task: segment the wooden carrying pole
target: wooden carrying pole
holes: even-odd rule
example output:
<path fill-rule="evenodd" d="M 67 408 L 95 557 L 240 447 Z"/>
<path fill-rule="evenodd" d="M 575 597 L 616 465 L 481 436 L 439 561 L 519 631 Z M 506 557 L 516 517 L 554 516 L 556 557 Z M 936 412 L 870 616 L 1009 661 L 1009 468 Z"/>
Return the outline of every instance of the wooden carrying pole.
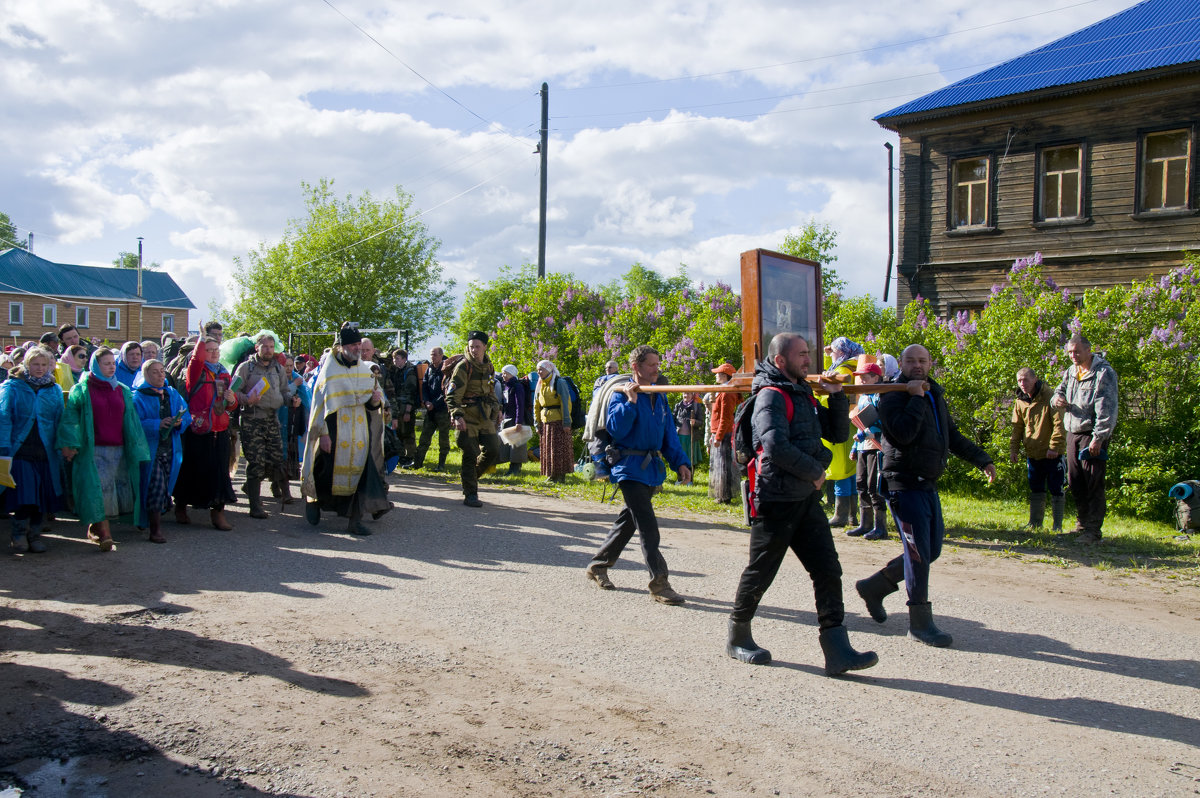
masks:
<path fill-rule="evenodd" d="M 713 385 L 662 385 L 638 386 L 637 391 L 648 393 L 691 393 L 726 392 L 751 393 L 751 377 L 747 374 L 735 374 L 728 383 Z M 842 393 L 853 395 L 907 391 L 907 383 L 883 383 L 870 385 L 860 384 L 844 385 Z M 822 375 L 807 375 L 806 380 L 812 388 L 815 394 L 822 395 L 826 393 L 818 386 Z"/>

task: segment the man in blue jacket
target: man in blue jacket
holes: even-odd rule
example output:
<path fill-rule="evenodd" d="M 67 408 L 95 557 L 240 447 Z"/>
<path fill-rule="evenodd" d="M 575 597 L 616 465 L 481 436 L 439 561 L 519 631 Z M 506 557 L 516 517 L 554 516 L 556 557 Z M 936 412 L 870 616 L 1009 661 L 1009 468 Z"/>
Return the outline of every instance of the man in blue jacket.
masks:
<path fill-rule="evenodd" d="M 806 339 L 793 333 L 778 333 L 769 344 L 766 358 L 756 365 L 753 389 L 755 400 L 751 421 L 755 451 L 760 452 L 754 500 L 762 521 L 751 528 L 749 563 L 741 576 L 730 618 L 726 651 L 730 656 L 751 664 L 769 664 L 772 655 L 753 641 L 750 622 L 789 549 L 796 554 L 812 579 L 826 673 L 832 675 L 871 667 L 879 661 L 875 652 L 856 652 L 850 645 L 845 625 L 840 563 L 821 501 L 821 489 L 833 453 L 821 442 L 840 443 L 849 438 L 848 401 L 839 383 L 822 381 L 821 386 L 829 396 L 827 408 L 819 405 L 805 379 L 811 362 Z"/>
<path fill-rule="evenodd" d="M 940 630 L 933 621 L 928 589 L 930 565 L 940 555 L 944 534 L 944 523 L 936 482 L 944 471 L 951 453 L 982 469 L 990 484 L 995 479 L 996 469 L 987 453 L 960 433 L 947 408 L 942 387 L 930 377 L 931 357 L 926 348 L 915 343 L 902 352 L 900 383 L 906 383 L 907 391 L 882 394 L 878 408 L 883 431 L 881 471 L 889 507 L 897 525 L 903 545 L 902 555 L 889 562 L 881 571 L 855 584 L 873 619 L 881 624 L 887 617 L 882 600 L 897 589 L 901 578 L 906 584 L 910 621 L 909 636 L 931 646 L 944 647 L 951 645 L 953 636 Z"/>
<path fill-rule="evenodd" d="M 678 440 L 672 413 L 664 395 L 639 393 L 639 387 L 656 384 L 659 376 L 660 353 L 648 345 L 640 345 L 628 357 L 633 381 L 615 388 L 607 409 L 606 428 L 613 440 L 607 454 L 613 470 L 611 478 L 621 490 L 625 505 L 615 521 L 607 538 L 586 569 L 587 577 L 602 589 L 611 590 L 615 588 L 607 573 L 637 530 L 640 534 L 643 555 L 651 577 L 649 591 L 653 600 L 670 605 L 683 604 L 685 599 L 670 587 L 668 567 L 659 549 L 660 533 L 651 498 L 666 478 L 665 459 L 678 474 L 680 483 L 691 480 L 691 465 Z"/>

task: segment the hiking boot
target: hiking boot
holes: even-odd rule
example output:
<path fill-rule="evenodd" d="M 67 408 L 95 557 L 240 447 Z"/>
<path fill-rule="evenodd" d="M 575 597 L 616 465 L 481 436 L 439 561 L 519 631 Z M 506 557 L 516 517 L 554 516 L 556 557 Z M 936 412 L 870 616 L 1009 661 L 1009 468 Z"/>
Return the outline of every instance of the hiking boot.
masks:
<path fill-rule="evenodd" d="M 845 534 L 852 537 L 861 536 L 872 530 L 874 525 L 874 507 L 868 504 L 864 504 L 861 509 L 861 523 L 852 529 L 848 529 Z"/>
<path fill-rule="evenodd" d="M 745 663 L 758 665 L 769 664 L 771 660 L 771 655 L 769 651 L 758 646 L 752 638 L 750 621 L 736 621 L 731 618 L 728 623 L 728 635 L 726 647 L 726 653 L 731 657 Z"/>
<path fill-rule="evenodd" d="M 869 614 L 877 623 L 884 623 L 888 617 L 883 605 L 885 597 L 898 590 L 898 584 L 891 581 L 883 571 L 879 571 L 869 577 L 856 582 L 856 590 L 864 601 Z"/>
<path fill-rule="evenodd" d="M 844 625 L 820 630 L 819 636 L 820 644 L 825 660 L 825 673 L 829 676 L 836 676 L 850 670 L 860 670 L 872 667 L 878 663 L 878 656 L 874 651 L 859 652 L 853 649 L 849 643 L 847 631 Z"/>
<path fill-rule="evenodd" d="M 951 645 L 953 640 L 951 635 L 940 630 L 933 621 L 930 602 L 909 604 L 910 626 L 908 636 L 930 646 L 937 647 L 947 647 Z"/>
<path fill-rule="evenodd" d="M 1074 542 L 1081 545 L 1092 545 L 1099 544 L 1103 538 L 1099 531 L 1091 530 L 1084 530 L 1076 537 Z"/>
<path fill-rule="evenodd" d="M 668 575 L 664 574 L 659 576 L 654 577 L 649 584 L 649 589 L 652 599 L 658 602 L 672 606 L 684 604 L 686 600 L 670 586 L 668 579 Z"/>
<path fill-rule="evenodd" d="M 598 563 L 593 562 L 587 566 L 586 571 L 587 578 L 595 583 L 600 589 L 607 590 L 614 590 L 615 586 L 608 576 L 608 566 Z"/>
<path fill-rule="evenodd" d="M 481 508 L 484 504 L 478 499 L 477 494 L 469 494 L 464 497 L 463 503 L 464 505 L 475 508 Z"/>

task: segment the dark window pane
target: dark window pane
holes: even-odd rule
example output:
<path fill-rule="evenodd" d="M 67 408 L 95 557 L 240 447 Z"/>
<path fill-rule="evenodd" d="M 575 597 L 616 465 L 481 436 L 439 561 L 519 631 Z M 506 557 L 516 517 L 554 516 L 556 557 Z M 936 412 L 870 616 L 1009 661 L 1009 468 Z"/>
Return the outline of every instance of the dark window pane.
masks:
<path fill-rule="evenodd" d="M 1062 177 L 1062 200 L 1060 216 L 1065 217 L 1076 217 L 1081 215 L 1079 191 L 1079 172 L 1066 172 Z"/>
<path fill-rule="evenodd" d="M 1146 156 L 1151 159 L 1187 156 L 1190 142 L 1189 132 L 1185 130 L 1146 135 Z"/>

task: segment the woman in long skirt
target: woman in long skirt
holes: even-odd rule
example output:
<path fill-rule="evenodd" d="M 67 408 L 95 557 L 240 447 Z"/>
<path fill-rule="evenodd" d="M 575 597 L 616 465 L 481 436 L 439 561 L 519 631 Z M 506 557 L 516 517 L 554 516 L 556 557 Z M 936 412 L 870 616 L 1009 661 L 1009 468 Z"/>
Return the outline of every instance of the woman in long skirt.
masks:
<path fill-rule="evenodd" d="M 39 535 L 43 517 L 59 509 L 61 502 L 61 462 L 55 441 L 64 406 L 63 394 L 55 379 L 52 353 L 39 346 L 31 350 L 24 360 L 0 386 L 0 458 L 7 459 L 8 489 L 0 488 L 0 504 L 11 516 L 11 544 L 14 551 L 41 553 L 47 550 Z"/>
<path fill-rule="evenodd" d="M 57 444 L 70 464 L 76 516 L 88 526 L 88 538 L 97 542 L 101 551 L 111 551 L 115 548 L 109 525 L 110 519 L 133 514 L 139 502 L 140 464 L 150 457 L 130 389 L 116 380 L 116 361 L 114 351 L 101 346 L 93 354 L 88 371 L 72 389 L 67 399 L 59 429 Z"/>
<path fill-rule="evenodd" d="M 185 380 L 191 423 L 183 434 L 183 460 L 174 491 L 176 522 L 189 525 L 188 506 L 209 509 L 211 525 L 220 530 L 232 529 L 224 514 L 225 505 L 236 502 L 228 468 L 231 447 L 228 410 L 236 405 L 236 396 L 229 388 L 231 381 L 230 373 L 220 362 L 220 344 L 215 338 L 207 337 L 193 350 Z"/>
<path fill-rule="evenodd" d="M 158 360 L 143 361 L 140 372 L 133 382 L 134 402 L 153 459 L 142 465 L 140 483 L 142 499 L 138 515 L 138 526 L 149 526 L 149 540 L 154 543 L 166 543 L 161 530 L 161 514 L 171 508 L 171 495 L 182 461 L 182 429 L 191 423 L 184 399 L 166 382 L 165 366 Z"/>
<path fill-rule="evenodd" d="M 715 392 L 711 415 L 711 451 L 708 495 L 721 503 L 729 503 L 739 492 L 740 479 L 732 451 L 733 420 L 736 408 L 742 398 L 740 394 L 731 392 Z M 713 370 L 719 384 L 728 383 L 735 371 L 731 364 L 725 363 Z"/>
<path fill-rule="evenodd" d="M 570 425 L 571 413 L 571 397 L 565 381 L 561 379 L 554 364 L 546 359 L 536 364 L 539 377 L 534 404 L 534 417 L 537 422 L 540 441 L 539 460 L 542 474 L 548 481 L 561 482 L 565 480 L 565 475 L 573 470 L 574 460 L 572 433 Z"/>

